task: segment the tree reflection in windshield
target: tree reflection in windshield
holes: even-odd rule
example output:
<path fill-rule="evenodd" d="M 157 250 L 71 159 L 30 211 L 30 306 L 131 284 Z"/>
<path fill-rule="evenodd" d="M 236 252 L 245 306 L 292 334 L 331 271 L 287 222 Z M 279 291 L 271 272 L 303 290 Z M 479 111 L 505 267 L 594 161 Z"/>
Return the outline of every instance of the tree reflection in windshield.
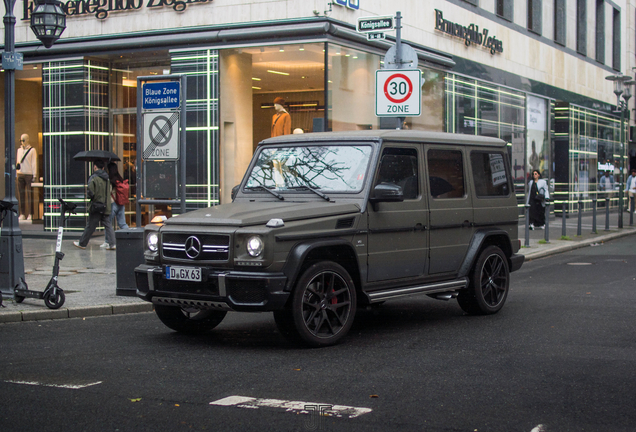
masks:
<path fill-rule="evenodd" d="M 309 146 L 305 147 L 290 147 L 266 148 L 261 151 L 257 161 L 249 176 L 247 187 L 262 186 L 284 191 L 290 188 L 301 186 L 307 186 L 324 191 L 339 192 L 356 192 L 362 189 L 371 153 L 371 146 Z"/>

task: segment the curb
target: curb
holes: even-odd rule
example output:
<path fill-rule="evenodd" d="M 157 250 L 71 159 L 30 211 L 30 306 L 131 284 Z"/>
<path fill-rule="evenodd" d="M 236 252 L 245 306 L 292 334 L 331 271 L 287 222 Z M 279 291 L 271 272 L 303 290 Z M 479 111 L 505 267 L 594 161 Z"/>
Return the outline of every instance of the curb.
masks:
<path fill-rule="evenodd" d="M 575 240 L 571 241 L 571 244 L 567 244 L 542 250 L 533 251 L 528 253 L 524 253 L 526 261 L 531 261 L 531 260 L 545 257 L 565 252 L 574 250 L 588 246 L 594 243 L 609 241 L 614 239 L 636 234 L 636 231 L 632 230 L 628 231 L 625 231 L 613 233 L 578 241 Z"/>
<path fill-rule="evenodd" d="M 28 321 L 35 321 L 59 319 L 70 318 L 80 318 L 134 313 L 149 312 L 153 311 L 153 303 L 141 303 L 110 305 L 61 308 L 57 310 L 43 310 L 33 311 L 33 310 L 17 312 L 8 312 L 0 313 L 0 323 L 6 323 Z"/>

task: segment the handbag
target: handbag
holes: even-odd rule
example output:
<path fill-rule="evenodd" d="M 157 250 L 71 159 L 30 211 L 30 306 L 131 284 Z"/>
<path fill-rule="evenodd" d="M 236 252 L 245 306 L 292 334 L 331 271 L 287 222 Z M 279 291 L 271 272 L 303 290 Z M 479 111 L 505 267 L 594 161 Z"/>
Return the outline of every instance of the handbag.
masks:
<path fill-rule="evenodd" d="M 90 207 L 91 213 L 93 213 L 104 214 L 106 210 L 106 204 L 101 202 L 93 202 Z"/>
<path fill-rule="evenodd" d="M 20 170 L 21 168 L 21 163 L 23 163 L 26 157 L 29 153 L 32 148 L 33 147 L 29 147 L 29 148 L 25 154 L 23 156 L 20 162 L 16 164 L 16 170 Z"/>

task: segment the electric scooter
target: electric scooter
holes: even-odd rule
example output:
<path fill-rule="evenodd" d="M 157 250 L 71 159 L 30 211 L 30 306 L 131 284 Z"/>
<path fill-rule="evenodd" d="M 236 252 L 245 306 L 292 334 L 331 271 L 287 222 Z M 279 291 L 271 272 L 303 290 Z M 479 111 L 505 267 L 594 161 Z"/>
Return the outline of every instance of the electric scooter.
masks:
<path fill-rule="evenodd" d="M 39 299 L 43 299 L 46 306 L 51 309 L 59 309 L 65 303 L 65 295 L 62 289 L 58 285 L 59 265 L 60 261 L 64 258 L 64 254 L 61 250 L 63 235 L 67 212 L 75 214 L 76 204 L 67 202 L 59 198 L 61 205 L 61 217 L 58 229 L 55 258 L 53 269 L 52 276 L 47 285 L 46 289 L 42 292 L 29 290 L 27 284 L 23 278 L 21 278 L 14 290 L 14 298 L 17 303 L 21 303 L 26 297 Z"/>

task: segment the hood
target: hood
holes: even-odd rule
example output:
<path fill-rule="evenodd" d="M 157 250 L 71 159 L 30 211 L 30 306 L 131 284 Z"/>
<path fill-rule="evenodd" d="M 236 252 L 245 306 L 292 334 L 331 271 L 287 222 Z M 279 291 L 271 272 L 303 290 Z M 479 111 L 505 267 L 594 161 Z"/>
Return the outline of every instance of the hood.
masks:
<path fill-rule="evenodd" d="M 96 170 L 98 171 L 94 171 L 90 177 L 89 180 L 96 176 L 101 178 L 107 181 L 109 181 L 109 177 L 105 170 Z"/>
<path fill-rule="evenodd" d="M 198 210 L 174 217 L 166 221 L 166 225 L 211 225 L 240 226 L 263 225 L 273 218 L 279 218 L 286 222 L 295 220 L 308 219 L 360 212 L 360 207 L 355 204 L 337 204 L 315 201 L 317 202 L 301 202 L 291 203 L 267 202 L 231 203 L 209 208 Z"/>

